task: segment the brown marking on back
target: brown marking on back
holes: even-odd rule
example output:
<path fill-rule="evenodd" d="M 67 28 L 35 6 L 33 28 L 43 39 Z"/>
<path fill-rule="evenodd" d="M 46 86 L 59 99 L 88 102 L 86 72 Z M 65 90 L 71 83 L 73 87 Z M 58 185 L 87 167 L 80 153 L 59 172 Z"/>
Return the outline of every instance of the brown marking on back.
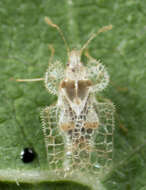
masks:
<path fill-rule="evenodd" d="M 73 80 L 66 80 L 68 81 L 63 80 L 60 84 L 60 88 L 64 88 L 67 94 L 67 95 L 71 101 L 73 101 L 77 104 L 79 105 L 81 103 L 81 99 L 82 100 L 86 97 L 88 90 L 88 89 L 92 84 L 93 83 L 89 80 L 79 80 L 78 83 L 78 87 L 76 91 L 75 85 L 75 81 Z"/>
<path fill-rule="evenodd" d="M 92 85 L 92 82 L 89 80 L 79 80 L 78 83 L 79 87 L 84 87 L 82 88 L 88 87 Z"/>
<path fill-rule="evenodd" d="M 91 152 L 92 150 L 92 146 L 89 144 L 87 139 L 85 138 L 81 138 L 81 136 L 78 140 L 77 138 L 74 144 L 74 147 L 73 148 L 75 152 L 78 148 L 79 149 L 81 153 L 83 151 L 87 152 Z"/>
<path fill-rule="evenodd" d="M 75 90 L 75 82 L 72 80 L 65 81 L 63 80 L 60 85 L 60 88 L 64 88 L 65 89 L 68 96 L 70 100 L 73 100 L 74 99 L 76 95 Z"/>
<path fill-rule="evenodd" d="M 89 87 L 93 84 L 92 83 L 90 80 L 79 80 L 78 83 L 78 94 L 77 92 L 79 98 L 80 97 L 81 99 L 85 99 L 83 98 L 85 97 Z"/>
<path fill-rule="evenodd" d="M 85 121 L 84 126 L 86 129 L 91 129 L 89 128 L 94 129 L 98 128 L 99 124 L 98 122 L 86 122 Z"/>
<path fill-rule="evenodd" d="M 63 80 L 60 85 L 61 88 L 75 88 L 74 80 L 69 80 L 67 81 Z"/>
<path fill-rule="evenodd" d="M 67 131 L 68 131 L 75 128 L 75 126 L 73 122 L 70 122 L 66 123 L 62 123 L 60 126 L 61 129 L 66 132 Z"/>

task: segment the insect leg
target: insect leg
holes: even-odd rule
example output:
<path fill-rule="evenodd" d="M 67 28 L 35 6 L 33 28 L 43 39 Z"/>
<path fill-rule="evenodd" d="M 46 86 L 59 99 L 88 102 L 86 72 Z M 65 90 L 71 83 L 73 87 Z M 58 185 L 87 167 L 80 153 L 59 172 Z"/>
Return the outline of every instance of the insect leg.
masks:
<path fill-rule="evenodd" d="M 95 58 L 92 57 L 89 53 L 87 49 L 86 49 L 84 53 L 84 54 L 89 60 L 96 61 L 97 62 Z"/>
<path fill-rule="evenodd" d="M 34 79 L 16 79 L 16 82 L 33 82 L 44 81 L 46 79 L 42 78 L 36 78 Z"/>

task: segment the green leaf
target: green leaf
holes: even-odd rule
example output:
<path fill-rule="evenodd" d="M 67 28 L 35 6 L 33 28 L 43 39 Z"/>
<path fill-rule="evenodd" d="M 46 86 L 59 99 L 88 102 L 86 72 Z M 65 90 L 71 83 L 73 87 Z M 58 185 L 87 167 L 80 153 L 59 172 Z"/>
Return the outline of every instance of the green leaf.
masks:
<path fill-rule="evenodd" d="M 134 0 L 72 0 L 40 0 L 31 1 L 17 0 L 13 1 L 9 0 L 1 0 L 0 3 L 0 182 L 0 189 L 57 189 L 86 189 L 93 188 L 89 185 L 94 181 L 88 179 L 84 180 L 78 178 L 65 181 L 61 181 L 47 171 L 47 164 L 44 141 L 39 115 L 42 108 L 55 102 L 56 98 L 47 93 L 42 82 L 34 83 L 18 83 L 12 79 L 21 78 L 35 78 L 44 76 L 47 67 L 50 54 L 48 50 L 48 44 L 53 44 L 55 51 L 55 58 L 59 60 L 65 64 L 67 60 L 67 54 L 64 44 L 57 31 L 53 28 L 47 26 L 44 21 L 44 17 L 47 16 L 60 26 L 71 48 L 80 48 L 86 42 L 90 35 L 104 25 L 113 24 L 113 30 L 102 34 L 95 39 L 89 46 L 89 52 L 94 58 L 99 59 L 108 69 L 110 76 L 111 82 L 108 88 L 104 91 L 103 95 L 115 103 L 118 117 L 116 122 L 116 126 L 114 138 L 115 149 L 114 150 L 114 161 L 113 168 L 109 175 L 102 179 L 99 184 L 102 182 L 106 189 L 110 190 L 134 190 L 145 189 L 146 185 L 146 126 L 145 128 L 146 119 L 145 115 L 146 109 L 146 103 L 145 99 L 146 95 L 146 64 L 145 59 L 146 55 L 145 51 L 146 47 L 145 39 L 146 33 L 145 19 L 146 11 L 146 5 L 144 1 Z M 38 157 L 32 163 L 24 164 L 20 158 L 20 154 L 24 147 L 33 147 Z"/>

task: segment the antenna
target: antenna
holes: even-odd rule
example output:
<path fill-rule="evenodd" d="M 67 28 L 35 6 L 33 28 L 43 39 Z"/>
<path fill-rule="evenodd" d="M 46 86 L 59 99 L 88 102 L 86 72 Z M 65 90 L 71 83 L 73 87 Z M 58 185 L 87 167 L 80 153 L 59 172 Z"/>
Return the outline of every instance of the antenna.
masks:
<path fill-rule="evenodd" d="M 95 37 L 101 33 L 112 29 L 112 25 L 107 25 L 109 26 L 105 26 L 100 29 L 95 33 L 94 32 L 91 36 L 83 46 L 80 51 L 82 54 L 82 52 L 89 44 Z"/>
<path fill-rule="evenodd" d="M 54 49 L 52 45 L 50 44 L 49 43 L 48 48 L 51 52 L 50 59 L 49 58 L 49 63 L 51 63 L 54 55 L 55 50 Z"/>
<path fill-rule="evenodd" d="M 70 51 L 70 50 L 66 40 L 65 39 L 65 38 L 62 31 L 59 26 L 55 24 L 47 17 L 45 17 L 45 22 L 49 25 L 57 29 L 65 44 L 67 50 L 68 56 Z"/>

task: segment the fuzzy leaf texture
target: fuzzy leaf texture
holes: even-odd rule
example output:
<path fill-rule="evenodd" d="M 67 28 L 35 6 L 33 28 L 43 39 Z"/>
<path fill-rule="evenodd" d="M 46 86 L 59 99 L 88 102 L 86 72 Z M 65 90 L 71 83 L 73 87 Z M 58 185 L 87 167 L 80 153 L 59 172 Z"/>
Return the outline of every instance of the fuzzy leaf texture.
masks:
<path fill-rule="evenodd" d="M 15 190 L 19 189 L 28 190 L 36 189 L 65 190 L 70 190 L 74 189 L 79 190 L 92 189 L 91 184 L 95 184 L 99 190 L 142 190 L 146 189 L 146 119 L 145 115 L 146 111 L 146 64 L 145 60 L 146 56 L 146 45 L 145 41 L 146 33 L 145 17 L 146 13 L 146 2 L 137 0 L 74 0 L 40 0 L 31 1 L 17 0 L 13 1 L 9 0 L 1 0 L 0 3 L 0 189 L 7 190 L 11 189 Z M 63 180 L 57 179 L 56 176 L 47 170 L 48 164 L 46 157 L 44 141 L 40 119 L 40 113 L 41 109 L 56 102 L 56 97 L 48 93 L 44 86 L 43 82 L 19 83 L 13 80 L 19 78 L 38 78 L 43 77 L 46 71 L 50 54 L 48 50 L 48 44 L 53 44 L 55 51 L 55 58 L 65 64 L 67 60 L 67 54 L 64 44 L 57 31 L 53 28 L 47 26 L 44 21 L 45 16 L 49 17 L 55 23 L 60 26 L 71 48 L 81 48 L 91 34 L 103 26 L 113 24 L 113 29 L 96 37 L 88 47 L 88 50 L 94 58 L 101 61 L 106 67 L 110 76 L 110 85 L 100 94 L 109 99 L 116 105 L 116 124 L 114 138 L 114 163 L 112 169 L 107 176 L 101 178 L 99 183 L 93 178 L 91 179 L 87 177 L 83 178 L 79 175 L 78 178 L 71 178 Z M 21 151 L 27 147 L 32 147 L 35 151 L 37 155 L 33 162 L 27 163 L 23 163 L 20 157 Z"/>

